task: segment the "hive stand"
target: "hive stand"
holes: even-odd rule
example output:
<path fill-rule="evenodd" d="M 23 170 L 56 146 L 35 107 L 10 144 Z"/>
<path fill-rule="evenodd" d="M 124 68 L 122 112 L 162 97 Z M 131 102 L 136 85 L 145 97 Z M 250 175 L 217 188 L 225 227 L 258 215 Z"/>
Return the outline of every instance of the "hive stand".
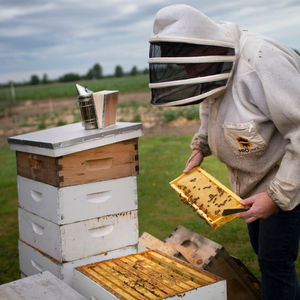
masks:
<path fill-rule="evenodd" d="M 20 269 L 22 277 L 30 276 L 48 270 L 69 285 L 73 286 L 73 268 L 79 266 L 125 255 L 137 253 L 138 241 L 138 226 L 136 177 L 139 173 L 138 150 L 138 138 L 143 135 L 141 123 L 118 123 L 104 129 L 86 130 L 78 123 L 8 138 L 8 142 L 11 149 L 16 151 L 18 182 L 19 208 L 19 249 Z"/>

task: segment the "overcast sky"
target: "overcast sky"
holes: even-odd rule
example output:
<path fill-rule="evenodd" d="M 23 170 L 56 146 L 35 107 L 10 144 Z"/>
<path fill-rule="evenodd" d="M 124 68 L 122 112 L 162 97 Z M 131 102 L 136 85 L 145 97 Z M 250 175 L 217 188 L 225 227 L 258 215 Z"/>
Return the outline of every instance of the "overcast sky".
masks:
<path fill-rule="evenodd" d="M 227 20 L 238 24 L 244 29 L 266 35 L 282 42 L 292 48 L 300 51 L 300 0 L 239 0 L 235 1 L 227 0 L 190 0 L 184 1 L 168 0 L 35 0 L 0 0 L 0 82 L 5 83 L 11 80 L 18 82 L 29 81 L 32 74 L 37 74 L 40 78 L 46 73 L 51 80 L 70 72 L 84 74 L 97 62 L 102 66 L 104 75 L 113 74 L 116 66 L 121 65 L 124 71 L 130 71 L 134 65 L 141 70 L 147 67 L 148 49 L 148 39 L 152 33 L 152 28 L 156 12 L 163 7 L 173 4 L 183 3 L 192 6 L 201 11 L 216 22 Z"/>

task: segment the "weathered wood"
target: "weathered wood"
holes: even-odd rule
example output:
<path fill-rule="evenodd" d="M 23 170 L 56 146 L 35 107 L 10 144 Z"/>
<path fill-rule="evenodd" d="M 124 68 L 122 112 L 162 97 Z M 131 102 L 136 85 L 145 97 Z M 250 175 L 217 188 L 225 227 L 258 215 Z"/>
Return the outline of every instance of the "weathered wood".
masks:
<path fill-rule="evenodd" d="M 16 153 L 17 171 L 18 175 L 38 181 L 44 182 L 54 186 L 60 186 L 59 169 L 58 163 L 56 158 L 22 152 L 17 151 Z"/>
<path fill-rule="evenodd" d="M 74 261 L 80 259 L 132 245 L 138 244 L 138 215 L 136 210 L 113 215 L 104 216 L 83 221 L 66 224 L 60 226 L 20 208 L 19 209 L 19 235 L 20 239 L 40 251 L 62 263 L 70 261 Z"/>
<path fill-rule="evenodd" d="M 171 256 L 174 256 L 179 252 L 174 249 L 175 248 L 170 247 L 167 243 L 165 243 L 146 232 L 145 232 L 140 236 L 139 240 L 139 244 L 146 248 L 150 250 L 157 250 Z"/>
<path fill-rule="evenodd" d="M 200 266 L 205 270 L 226 279 L 227 283 L 227 294 L 228 300 L 238 300 L 242 299 L 247 300 L 254 300 L 261 299 L 260 292 L 260 283 L 256 278 L 242 263 L 230 256 L 224 247 L 208 239 L 181 226 L 178 226 L 165 241 L 179 251 L 187 261 L 198 267 Z"/>
<path fill-rule="evenodd" d="M 22 152 L 17 151 L 17 169 L 18 175 L 31 179 L 49 184 L 58 187 L 63 187 L 107 180 L 138 175 L 139 171 L 138 156 L 138 138 L 96 148 L 74 153 L 60 157 L 51 157 Z"/>
<path fill-rule="evenodd" d="M 86 299 L 62 281 L 47 271 L 45 272 L 15 281 L 2 285 L 0 285 L 0 300 L 31 300 L 35 299 L 52 300 L 56 299 L 65 300 L 86 300 Z"/>

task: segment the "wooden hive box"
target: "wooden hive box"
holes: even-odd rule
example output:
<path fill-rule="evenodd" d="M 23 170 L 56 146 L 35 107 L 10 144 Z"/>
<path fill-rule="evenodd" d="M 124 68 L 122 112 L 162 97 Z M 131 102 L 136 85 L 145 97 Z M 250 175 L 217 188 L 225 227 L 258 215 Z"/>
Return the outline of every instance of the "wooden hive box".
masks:
<path fill-rule="evenodd" d="M 154 299 L 216 299 L 221 300 L 226 299 L 226 290 L 225 281 L 218 277 L 205 271 L 200 270 L 166 255 L 153 250 L 88 265 L 79 267 L 74 269 L 74 289 L 84 296 L 89 299 L 135 299 L 139 300 Z"/>
<path fill-rule="evenodd" d="M 49 184 L 58 187 L 64 187 L 74 185 L 82 184 L 138 175 L 139 170 L 138 159 L 138 137 L 143 135 L 141 123 L 118 123 L 103 129 L 85 130 L 79 123 L 63 126 L 44 130 L 8 138 L 8 142 L 11 149 L 17 151 L 17 171 L 20 176 Z"/>
<path fill-rule="evenodd" d="M 171 182 L 170 184 L 173 189 L 179 196 L 182 202 L 188 204 L 207 224 L 216 229 L 235 218 L 236 218 L 237 214 L 226 216 L 222 216 L 223 210 L 230 208 L 245 208 L 239 202 L 241 199 L 225 186 L 216 179 L 201 168 L 197 167 L 187 174 L 183 174 Z"/>
<path fill-rule="evenodd" d="M 138 158 L 138 139 L 132 139 L 126 141 L 74 153 L 58 157 L 52 157 L 17 151 L 16 155 L 17 159 L 17 171 L 18 175 L 58 187 L 63 187 L 113 179 L 130 176 L 137 176 L 139 171 Z"/>

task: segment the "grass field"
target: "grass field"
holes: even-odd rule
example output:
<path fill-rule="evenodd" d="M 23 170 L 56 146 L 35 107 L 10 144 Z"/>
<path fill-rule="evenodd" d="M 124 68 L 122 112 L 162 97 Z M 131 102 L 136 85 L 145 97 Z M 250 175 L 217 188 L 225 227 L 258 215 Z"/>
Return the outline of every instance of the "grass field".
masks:
<path fill-rule="evenodd" d="M 182 204 L 175 192 L 169 187 L 169 182 L 181 175 L 186 161 L 190 154 L 189 145 L 192 135 L 143 137 L 139 141 L 139 155 L 140 173 L 138 177 L 139 230 L 141 234 L 145 231 L 158 238 L 164 240 L 179 224 L 224 246 L 229 253 L 239 258 L 256 276 L 260 278 L 258 266 L 255 255 L 252 250 L 249 242 L 246 225 L 244 221 L 236 219 L 215 230 L 210 227 L 191 210 L 186 204 Z M 1 165 L 0 176 L 0 185 L 1 189 L 0 202 L 0 284 L 6 283 L 19 278 L 18 252 L 17 244 L 18 236 L 17 196 L 15 152 L 10 150 L 4 145 L 0 150 L 0 161 Z M 226 167 L 212 156 L 204 160 L 202 167 L 223 183 L 229 187 Z M 300 265 L 297 261 L 297 271 L 300 276 Z"/>
<path fill-rule="evenodd" d="M 77 83 L 83 86 L 87 86 L 89 90 L 96 92 L 103 90 L 117 90 L 121 93 L 126 92 L 145 91 L 148 90 L 149 75 L 138 75 L 136 76 L 130 76 L 115 78 L 106 78 L 98 80 L 88 80 L 76 82 L 62 83 L 54 83 L 41 85 L 19 87 L 15 88 L 15 93 L 16 101 L 27 100 L 34 100 L 54 98 L 71 97 L 77 96 L 77 92 L 75 86 Z M 10 89 L 6 88 L 4 89 L 0 89 L 0 102 L 9 101 L 11 97 Z"/>

